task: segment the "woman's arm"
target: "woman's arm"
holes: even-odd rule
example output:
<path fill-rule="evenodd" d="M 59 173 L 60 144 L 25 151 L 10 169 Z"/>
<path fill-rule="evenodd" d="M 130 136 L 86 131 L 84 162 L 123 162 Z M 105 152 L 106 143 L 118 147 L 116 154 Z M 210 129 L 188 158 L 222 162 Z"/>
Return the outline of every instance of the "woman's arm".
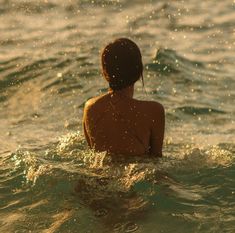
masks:
<path fill-rule="evenodd" d="M 155 108 L 151 111 L 153 111 L 153 115 L 151 132 L 150 141 L 150 153 L 155 156 L 162 157 L 162 149 L 164 136 L 165 126 L 165 113 L 164 108 L 161 104 L 157 103 L 156 102 Z"/>
<path fill-rule="evenodd" d="M 84 135 L 89 146 L 90 148 L 91 146 L 91 144 L 89 136 L 87 131 L 86 128 L 87 113 L 87 110 L 85 106 L 84 110 L 82 123 L 83 125 L 83 129 Z"/>

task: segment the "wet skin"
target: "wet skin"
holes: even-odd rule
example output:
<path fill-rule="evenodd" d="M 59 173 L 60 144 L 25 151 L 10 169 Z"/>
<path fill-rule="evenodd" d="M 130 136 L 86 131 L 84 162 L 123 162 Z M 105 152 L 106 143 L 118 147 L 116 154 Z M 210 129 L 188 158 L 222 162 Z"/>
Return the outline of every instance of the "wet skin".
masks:
<path fill-rule="evenodd" d="M 133 98 L 134 86 L 131 86 L 119 91 L 110 91 L 103 95 L 88 100 L 85 105 L 83 119 L 83 123 L 84 133 L 89 146 L 99 152 L 106 151 L 111 154 L 134 155 L 143 155 L 149 154 L 157 156 L 162 156 L 162 147 L 164 135 L 165 120 L 164 109 L 160 103 L 152 101 L 141 101 Z"/>

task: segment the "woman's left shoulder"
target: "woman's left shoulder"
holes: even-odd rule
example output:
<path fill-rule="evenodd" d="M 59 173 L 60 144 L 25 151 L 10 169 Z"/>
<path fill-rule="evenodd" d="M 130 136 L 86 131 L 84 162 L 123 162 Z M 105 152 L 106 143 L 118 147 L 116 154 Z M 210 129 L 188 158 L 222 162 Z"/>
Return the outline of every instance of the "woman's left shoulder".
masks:
<path fill-rule="evenodd" d="M 85 108 L 89 108 L 100 103 L 104 102 L 106 95 L 104 94 L 105 95 L 101 95 L 93 97 L 87 100 L 85 104 Z"/>
<path fill-rule="evenodd" d="M 148 109 L 155 110 L 164 111 L 164 106 L 160 103 L 156 101 L 152 101 L 140 100 L 136 100 L 136 103 L 140 106 Z"/>

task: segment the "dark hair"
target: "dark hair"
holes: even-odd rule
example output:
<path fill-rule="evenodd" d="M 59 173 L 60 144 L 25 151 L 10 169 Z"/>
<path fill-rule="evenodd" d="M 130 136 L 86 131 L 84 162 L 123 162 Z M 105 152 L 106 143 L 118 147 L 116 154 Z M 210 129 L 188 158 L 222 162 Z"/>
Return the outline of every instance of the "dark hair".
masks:
<path fill-rule="evenodd" d="M 102 53 L 101 58 L 103 74 L 105 78 L 109 83 L 110 88 L 113 90 L 119 90 L 129 86 L 135 83 L 141 76 L 143 82 L 143 69 L 142 58 L 140 50 L 134 42 L 129 39 L 125 38 L 120 38 L 112 42 L 107 45 L 104 49 Z"/>

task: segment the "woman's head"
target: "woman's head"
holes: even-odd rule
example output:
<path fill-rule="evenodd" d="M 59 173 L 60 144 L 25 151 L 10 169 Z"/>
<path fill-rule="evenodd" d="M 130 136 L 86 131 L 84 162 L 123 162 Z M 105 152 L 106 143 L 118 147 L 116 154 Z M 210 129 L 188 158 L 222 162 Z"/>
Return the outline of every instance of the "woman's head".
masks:
<path fill-rule="evenodd" d="M 136 44 L 132 41 L 126 38 L 120 38 L 112 42 L 107 45 L 104 49 L 102 53 L 101 58 L 103 74 L 105 78 L 109 83 L 110 88 L 113 90 L 119 90 L 134 84 L 141 76 L 142 78 L 143 68 L 142 59 L 140 50 Z"/>

